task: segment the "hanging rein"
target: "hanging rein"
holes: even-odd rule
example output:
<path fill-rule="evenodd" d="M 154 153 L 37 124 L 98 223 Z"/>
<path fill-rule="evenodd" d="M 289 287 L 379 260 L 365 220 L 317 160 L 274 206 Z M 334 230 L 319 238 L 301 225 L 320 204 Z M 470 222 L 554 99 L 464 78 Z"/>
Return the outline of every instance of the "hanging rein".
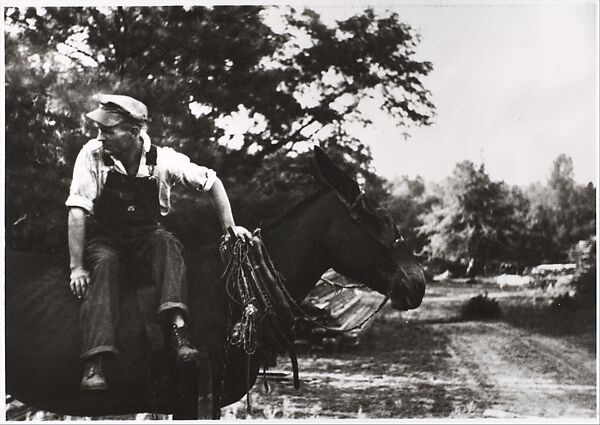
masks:
<path fill-rule="evenodd" d="M 294 316 L 284 293 L 283 277 L 277 272 L 262 242 L 260 229 L 255 229 L 251 241 L 247 242 L 232 235 L 229 243 L 222 243 L 220 249 L 222 258 L 226 265 L 225 270 L 222 276 L 229 301 L 227 332 L 221 387 L 224 387 L 225 367 L 230 346 L 235 346 L 241 349 L 247 356 L 246 376 L 248 388 L 252 355 L 264 355 L 267 349 L 273 347 L 287 350 L 292 364 L 294 387 L 299 389 L 299 380 L 298 365 L 295 347 Z M 241 316 L 237 322 L 233 323 L 233 317 Z M 247 409 L 250 410 L 249 394 L 247 400 Z M 265 360 L 263 357 L 263 372 Z"/>

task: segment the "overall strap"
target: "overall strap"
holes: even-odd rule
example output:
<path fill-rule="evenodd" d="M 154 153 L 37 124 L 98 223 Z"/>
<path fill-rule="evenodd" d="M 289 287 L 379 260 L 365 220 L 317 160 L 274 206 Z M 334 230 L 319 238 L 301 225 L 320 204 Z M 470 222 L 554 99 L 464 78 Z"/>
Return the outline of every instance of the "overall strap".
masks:
<path fill-rule="evenodd" d="M 157 162 L 157 146 L 152 144 L 149 151 L 146 154 L 146 165 L 151 166 L 156 166 Z"/>
<path fill-rule="evenodd" d="M 114 166 L 114 162 L 111 156 L 110 155 L 103 151 L 103 163 L 107 166 L 111 167 Z"/>
<path fill-rule="evenodd" d="M 156 165 L 157 161 L 157 149 L 156 145 L 151 145 L 150 149 L 146 154 L 146 164 L 149 170 L 150 176 L 152 179 L 154 174 L 154 169 Z"/>

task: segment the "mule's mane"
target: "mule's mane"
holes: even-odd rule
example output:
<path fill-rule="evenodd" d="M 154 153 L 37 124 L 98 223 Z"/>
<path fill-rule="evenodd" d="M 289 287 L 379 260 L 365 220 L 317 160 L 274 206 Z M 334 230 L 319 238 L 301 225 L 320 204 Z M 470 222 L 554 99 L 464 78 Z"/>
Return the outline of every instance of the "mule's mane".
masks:
<path fill-rule="evenodd" d="M 279 216 L 269 223 L 268 228 L 272 228 L 303 210 L 306 205 L 312 204 L 316 200 L 321 198 L 325 194 L 331 191 L 331 189 L 326 187 L 315 192 L 301 200 L 295 204 L 285 212 Z"/>
<path fill-rule="evenodd" d="M 296 203 L 281 215 L 269 222 L 266 228 L 272 228 L 302 211 L 306 206 L 312 204 L 315 200 L 319 199 L 324 195 L 332 191 L 332 189 L 328 187 L 324 187 L 315 192 Z M 372 222 L 379 227 L 387 225 L 394 226 L 394 221 L 386 209 L 375 203 L 365 196 L 364 199 L 366 208 L 363 211 L 371 222 Z"/>

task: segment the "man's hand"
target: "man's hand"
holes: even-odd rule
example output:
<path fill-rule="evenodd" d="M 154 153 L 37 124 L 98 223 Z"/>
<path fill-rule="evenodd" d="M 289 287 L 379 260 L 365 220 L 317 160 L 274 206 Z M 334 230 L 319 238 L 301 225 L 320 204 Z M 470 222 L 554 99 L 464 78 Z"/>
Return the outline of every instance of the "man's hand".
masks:
<path fill-rule="evenodd" d="M 243 239 L 247 242 L 251 242 L 252 238 L 252 233 L 245 228 L 241 226 L 231 226 L 228 228 L 228 232 L 224 235 L 223 242 L 226 243 L 230 240 L 231 236 L 230 233 L 232 231 L 236 238 Z"/>
<path fill-rule="evenodd" d="M 73 294 L 79 298 L 82 298 L 86 293 L 91 281 L 90 273 L 82 266 L 78 266 L 71 270 L 70 279 L 70 288 Z"/>

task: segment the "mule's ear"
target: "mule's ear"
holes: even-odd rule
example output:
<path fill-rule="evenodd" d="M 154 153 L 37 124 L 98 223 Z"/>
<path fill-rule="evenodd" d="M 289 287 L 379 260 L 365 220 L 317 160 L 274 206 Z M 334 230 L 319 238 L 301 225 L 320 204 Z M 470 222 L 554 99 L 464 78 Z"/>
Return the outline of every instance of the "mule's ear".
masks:
<path fill-rule="evenodd" d="M 357 182 L 346 174 L 341 168 L 337 166 L 325 152 L 319 147 L 315 145 L 314 152 L 314 156 L 317 167 L 323 180 L 330 186 L 346 199 L 349 201 L 353 201 L 360 194 L 360 188 Z"/>

